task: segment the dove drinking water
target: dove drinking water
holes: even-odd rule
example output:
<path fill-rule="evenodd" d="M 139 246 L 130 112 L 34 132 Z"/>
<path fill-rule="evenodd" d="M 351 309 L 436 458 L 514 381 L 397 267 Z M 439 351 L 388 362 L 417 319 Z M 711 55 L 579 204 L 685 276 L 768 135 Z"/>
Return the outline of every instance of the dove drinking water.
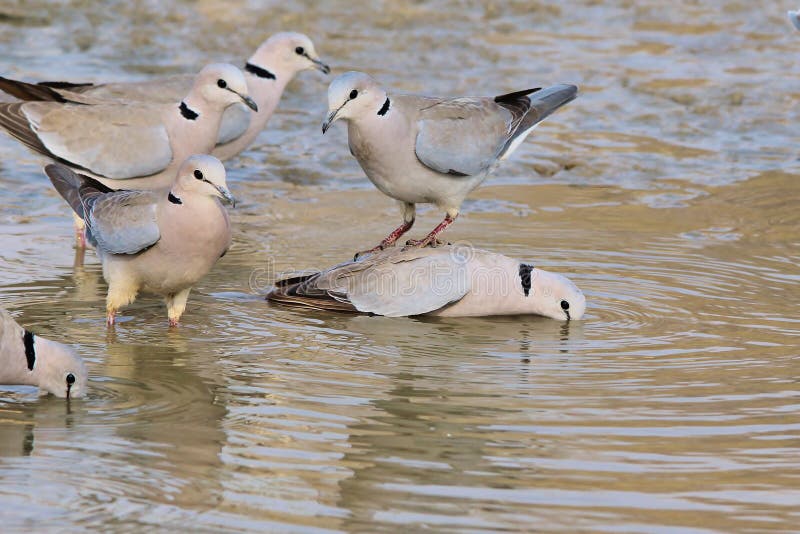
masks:
<path fill-rule="evenodd" d="M 279 282 L 267 297 L 270 301 L 313 309 L 367 313 L 394 317 L 420 315 L 433 315 L 453 317 L 507 315 L 539 315 L 559 320 L 581 319 L 585 311 L 586 301 L 582 292 L 567 277 L 545 271 L 503 255 L 468 247 L 449 245 L 435 248 L 388 249 L 363 256 L 356 261 L 340 264 L 321 272 L 287 278 Z"/>
<path fill-rule="evenodd" d="M 41 337 L 19 326 L 7 312 L 0 307 L 0 384 L 11 385 L 29 385 L 38 386 L 41 393 L 50 393 L 60 397 L 81 397 L 86 394 L 87 370 L 81 358 L 70 347 Z"/>
<path fill-rule="evenodd" d="M 365 252 L 373 252 L 392 245 L 414 225 L 416 203 L 432 203 L 446 212 L 445 219 L 422 240 L 408 243 L 417 246 L 425 246 L 436 242 L 436 236 L 456 220 L 462 203 L 469 193 L 481 184 L 499 161 L 509 156 L 522 142 L 538 123 L 577 96 L 577 86 L 562 84 L 542 89 L 536 88 L 494 97 L 443 98 L 387 93 L 371 76 L 358 72 L 346 72 L 333 80 L 328 91 L 329 113 L 321 128 L 324 134 L 336 120 L 342 119 L 348 121 L 348 138 L 350 150 L 370 180 L 381 192 L 401 202 L 403 223 L 375 247 Z"/>

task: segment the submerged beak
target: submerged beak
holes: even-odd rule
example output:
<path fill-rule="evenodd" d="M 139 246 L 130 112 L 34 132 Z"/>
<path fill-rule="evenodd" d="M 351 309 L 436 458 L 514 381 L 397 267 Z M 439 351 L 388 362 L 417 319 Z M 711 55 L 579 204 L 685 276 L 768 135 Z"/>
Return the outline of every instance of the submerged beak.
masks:
<path fill-rule="evenodd" d="M 305 55 L 314 65 L 316 69 L 327 75 L 330 73 L 330 67 L 319 59 L 317 58 L 313 58 L 305 54 Z"/>
<path fill-rule="evenodd" d="M 221 198 L 228 203 L 234 208 L 235 208 L 236 203 L 235 199 L 231 193 L 226 187 L 222 186 L 214 185 L 215 188 L 218 192 Z"/>
<path fill-rule="evenodd" d="M 323 136 L 333 123 L 337 120 L 337 116 L 340 110 L 341 110 L 341 106 L 334 111 L 330 113 L 322 125 L 322 130 Z"/>
<path fill-rule="evenodd" d="M 70 393 L 72 385 L 71 383 L 67 383 L 66 400 L 69 401 L 70 399 Z"/>

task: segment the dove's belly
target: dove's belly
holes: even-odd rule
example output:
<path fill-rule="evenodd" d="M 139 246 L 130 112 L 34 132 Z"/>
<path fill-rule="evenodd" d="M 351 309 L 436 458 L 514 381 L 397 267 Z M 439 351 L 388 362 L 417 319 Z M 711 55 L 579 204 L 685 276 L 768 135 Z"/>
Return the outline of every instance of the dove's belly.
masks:
<path fill-rule="evenodd" d="M 386 154 L 384 158 L 374 156 L 367 160 L 357 157 L 366 175 L 379 190 L 391 198 L 410 203 L 431 203 L 443 208 L 458 208 L 469 193 L 477 187 L 485 178 L 485 174 L 473 176 L 454 176 L 438 173 L 421 164 L 411 150 L 409 158 L 399 154 Z"/>
<path fill-rule="evenodd" d="M 101 255 L 104 275 L 110 285 L 112 279 L 121 279 L 143 291 L 160 295 L 169 295 L 192 286 L 209 272 L 231 244 L 231 236 L 227 215 L 220 206 L 219 218 L 207 222 L 193 232 L 181 231 L 178 227 L 181 221 L 171 221 L 171 225 L 162 227 L 161 239 L 151 248 L 137 255 Z"/>

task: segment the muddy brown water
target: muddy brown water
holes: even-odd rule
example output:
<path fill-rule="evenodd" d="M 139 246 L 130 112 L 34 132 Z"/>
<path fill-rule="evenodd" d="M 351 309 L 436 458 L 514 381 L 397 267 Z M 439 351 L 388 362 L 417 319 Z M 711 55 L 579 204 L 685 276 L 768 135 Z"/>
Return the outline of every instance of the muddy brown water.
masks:
<path fill-rule="evenodd" d="M 0 303 L 31 329 L 75 345 L 88 362 L 91 377 L 89 398 L 69 405 L 22 387 L 0 387 L 0 517 L 4 529 L 159 531 L 192 527 L 201 531 L 598 531 L 627 532 L 796 531 L 800 522 L 800 289 L 800 195 L 797 126 L 800 122 L 800 37 L 776 2 L 492 2 L 440 1 L 353 6 L 348 2 L 178 2 L 165 9 L 157 3 L 6 1 L 0 4 L 0 73 L 28 79 L 130 79 L 191 70 L 211 59 L 243 60 L 267 35 L 286 28 L 308 33 L 336 72 L 361 68 L 398 90 L 444 94 L 494 94 L 566 80 L 581 85 L 582 96 L 543 125 L 469 201 L 447 238 L 521 258 L 573 278 L 589 298 L 586 320 L 567 324 L 539 318 L 397 319 L 301 312 L 267 305 L 260 296 L 279 271 L 328 266 L 377 241 L 400 220 L 395 205 L 373 189 L 347 151 L 344 127 L 320 136 L 327 80 L 311 71 L 293 82 L 269 128 L 245 154 L 229 163 L 230 185 L 236 197 L 234 248 L 195 289 L 180 330 L 168 330 L 162 303 L 146 296 L 126 310 L 113 333 L 104 327 L 104 283 L 94 254 L 75 264 L 68 210 L 40 173 L 41 160 L 0 135 Z M 427 208 L 418 219 L 417 235 L 436 224 L 441 214 Z"/>

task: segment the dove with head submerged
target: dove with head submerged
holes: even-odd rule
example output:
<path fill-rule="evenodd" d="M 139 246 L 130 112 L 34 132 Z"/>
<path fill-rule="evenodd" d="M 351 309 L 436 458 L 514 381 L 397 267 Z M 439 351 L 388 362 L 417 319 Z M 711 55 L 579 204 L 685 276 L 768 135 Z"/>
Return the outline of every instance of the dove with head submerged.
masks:
<path fill-rule="evenodd" d="M 482 183 L 499 161 L 509 156 L 522 142 L 538 123 L 577 96 L 577 86 L 564 84 L 541 89 L 531 89 L 494 97 L 469 97 L 447 98 L 387 93 L 371 76 L 358 72 L 346 72 L 333 80 L 328 89 L 329 113 L 322 128 L 324 134 L 337 119 L 348 122 L 348 140 L 350 150 L 370 180 L 381 192 L 401 202 L 403 223 L 376 247 L 366 252 L 373 252 L 392 245 L 413 226 L 415 218 L 415 204 L 430 202 L 446 212 L 446 218 L 424 239 L 410 243 L 418 247 L 434 243 L 437 235 L 454 221 L 466 196 Z"/>
<path fill-rule="evenodd" d="M 50 164 L 45 170 L 52 183 L 86 225 L 88 238 L 95 247 L 103 266 L 103 275 L 109 287 L 106 302 L 107 324 L 113 326 L 118 309 L 134 301 L 140 290 L 165 297 L 170 325 L 176 326 L 185 309 L 192 286 L 205 275 L 226 252 L 231 243 L 231 230 L 228 215 L 220 200 L 235 203 L 227 187 L 225 170 L 221 162 L 212 156 L 196 155 L 186 160 L 180 168 L 170 189 L 141 191 L 111 190 L 90 177 L 77 174 L 64 165 Z"/>
<path fill-rule="evenodd" d="M 88 373 L 82 360 L 73 349 L 67 346 L 41 337 L 19 326 L 7 312 L 0 307 L 0 384 L 9 385 L 28 385 L 37 386 L 42 394 L 50 393 L 59 397 L 78 398 L 86 394 Z"/>
<path fill-rule="evenodd" d="M 566 277 L 536 268 L 532 265 L 498 254 L 468 247 L 448 245 L 434 248 L 385 249 L 316 273 L 290 277 L 278 282 L 266 298 L 277 303 L 321 310 L 368 313 L 393 317 L 423 315 L 454 317 L 508 315 L 538 315 L 564 321 L 581 319 L 586 309 L 586 301 L 582 292 Z"/>

